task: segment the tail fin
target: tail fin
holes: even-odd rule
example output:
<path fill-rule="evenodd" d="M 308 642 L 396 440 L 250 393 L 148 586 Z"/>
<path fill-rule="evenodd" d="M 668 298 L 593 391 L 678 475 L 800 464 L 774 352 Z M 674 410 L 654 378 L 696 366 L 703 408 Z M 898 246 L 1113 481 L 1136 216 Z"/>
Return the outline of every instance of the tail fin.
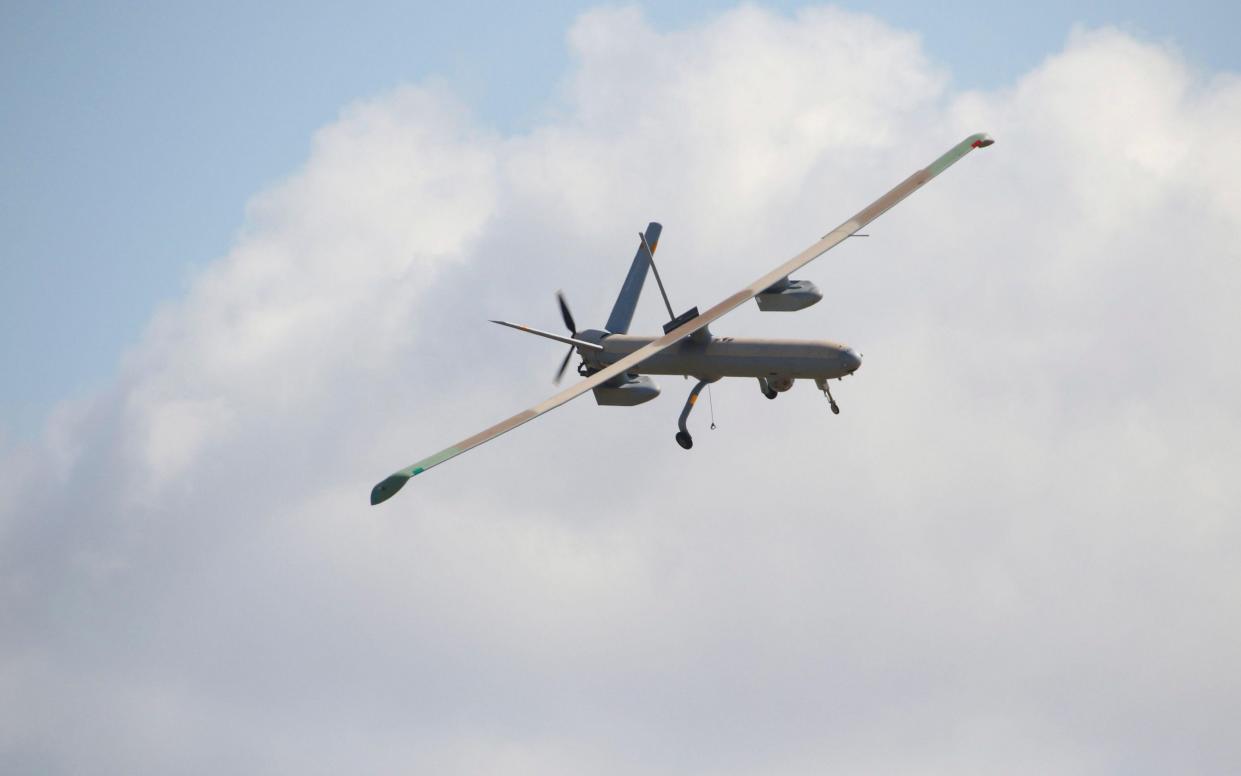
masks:
<path fill-rule="evenodd" d="M 621 334 L 627 333 L 651 262 L 644 246 L 640 244 L 605 327 L 608 332 Z M 659 223 L 650 222 L 645 232 L 645 240 L 651 251 L 657 250 L 657 245 L 662 228 Z"/>

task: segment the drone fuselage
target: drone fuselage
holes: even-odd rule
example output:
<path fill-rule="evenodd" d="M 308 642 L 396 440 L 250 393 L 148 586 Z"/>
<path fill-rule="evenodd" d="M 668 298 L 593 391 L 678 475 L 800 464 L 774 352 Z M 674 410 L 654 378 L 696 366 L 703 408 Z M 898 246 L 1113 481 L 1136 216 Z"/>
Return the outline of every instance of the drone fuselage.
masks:
<path fill-rule="evenodd" d="M 718 337 L 711 337 L 703 342 L 686 338 L 638 364 L 632 373 L 655 375 L 687 375 L 709 380 L 725 377 L 783 378 L 825 380 L 843 377 L 857 371 L 862 360 L 852 348 L 831 341 Z M 602 351 L 584 349 L 580 352 L 588 370 L 595 371 L 606 367 L 655 340 L 656 337 L 588 331 L 577 336 L 602 346 Z"/>

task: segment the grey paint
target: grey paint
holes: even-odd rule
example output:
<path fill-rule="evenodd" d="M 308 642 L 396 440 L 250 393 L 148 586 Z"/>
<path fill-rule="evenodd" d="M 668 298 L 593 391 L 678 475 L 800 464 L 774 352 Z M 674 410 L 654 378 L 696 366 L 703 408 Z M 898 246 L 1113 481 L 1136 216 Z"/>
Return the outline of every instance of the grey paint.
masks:
<path fill-rule="evenodd" d="M 628 332 L 637 303 L 641 293 L 651 260 L 644 245 L 640 243 L 605 327 L 610 332 L 623 334 Z M 651 251 L 657 251 L 659 238 L 662 230 L 661 224 L 654 222 L 649 223 L 644 236 L 646 244 L 650 246 Z"/>
<path fill-rule="evenodd" d="M 593 389 L 593 393 L 597 404 L 601 406 L 634 406 L 652 400 L 660 394 L 660 390 L 656 382 L 646 375 L 627 375 Z"/>
<path fill-rule="evenodd" d="M 686 338 L 633 367 L 633 373 L 655 375 L 691 375 L 701 378 L 778 376 L 799 379 L 834 379 L 851 374 L 861 366 L 861 359 L 855 351 L 844 345 L 824 340 L 801 340 L 715 337 L 703 345 Z M 582 353 L 587 366 L 592 369 L 601 369 L 653 342 L 655 337 L 631 335 L 612 335 L 601 338 L 602 351 L 589 350 Z"/>
<path fill-rule="evenodd" d="M 785 278 L 754 297 L 760 310 L 767 312 L 791 312 L 804 309 L 816 303 L 822 299 L 822 294 L 813 282 L 806 280 L 793 280 Z"/>

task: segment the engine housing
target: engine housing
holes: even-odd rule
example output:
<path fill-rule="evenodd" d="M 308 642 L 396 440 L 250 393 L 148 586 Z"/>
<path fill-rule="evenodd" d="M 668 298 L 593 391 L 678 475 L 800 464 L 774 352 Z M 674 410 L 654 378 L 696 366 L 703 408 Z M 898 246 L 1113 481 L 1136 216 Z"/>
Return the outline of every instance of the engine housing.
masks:
<path fill-rule="evenodd" d="M 614 381 L 610 381 L 592 390 L 598 405 L 605 406 L 634 406 L 652 400 L 660 394 L 659 386 L 647 375 L 626 375 Z"/>
<path fill-rule="evenodd" d="M 812 282 L 805 280 L 793 280 L 786 277 L 771 286 L 755 296 L 759 309 L 763 311 L 797 311 L 813 305 L 822 299 L 822 294 Z"/>

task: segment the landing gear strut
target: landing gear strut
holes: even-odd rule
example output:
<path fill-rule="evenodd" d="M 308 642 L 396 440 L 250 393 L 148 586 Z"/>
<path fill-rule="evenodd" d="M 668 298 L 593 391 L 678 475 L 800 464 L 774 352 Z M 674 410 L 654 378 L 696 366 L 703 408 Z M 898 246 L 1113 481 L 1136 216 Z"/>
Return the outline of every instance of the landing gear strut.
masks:
<path fill-rule="evenodd" d="M 826 379 L 819 384 L 825 395 L 829 401 L 831 412 L 838 415 L 840 413 L 840 409 L 838 405 L 835 401 L 830 391 L 830 387 Z"/>
<path fill-rule="evenodd" d="M 757 377 L 760 386 L 760 390 L 767 399 L 772 400 L 777 399 L 778 393 L 771 386 L 768 380 L 764 377 Z"/>
<path fill-rule="evenodd" d="M 679 431 L 675 436 L 677 443 L 685 450 L 691 449 L 693 445 L 693 440 L 686 425 L 688 417 L 701 391 L 711 380 L 700 380 L 691 390 L 678 420 Z"/>

